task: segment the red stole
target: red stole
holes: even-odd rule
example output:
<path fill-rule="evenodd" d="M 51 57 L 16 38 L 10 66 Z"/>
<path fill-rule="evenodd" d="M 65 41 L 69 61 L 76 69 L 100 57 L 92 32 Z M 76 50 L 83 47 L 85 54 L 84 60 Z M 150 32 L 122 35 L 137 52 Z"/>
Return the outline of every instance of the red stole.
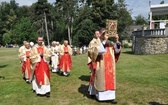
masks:
<path fill-rule="evenodd" d="M 68 46 L 64 47 L 64 55 L 62 55 L 60 59 L 59 68 L 66 72 L 72 69 L 72 63 L 71 58 L 68 52 L 68 47 L 66 47 Z"/>
<path fill-rule="evenodd" d="M 35 74 L 37 82 L 39 85 L 45 85 L 45 80 L 44 82 L 45 79 L 44 74 L 46 74 L 50 81 L 50 73 L 48 64 L 45 62 L 43 56 L 41 56 L 41 61 L 37 63 L 36 62 Z M 37 47 L 38 54 L 39 53 L 43 53 L 44 52 L 44 48 L 42 47 Z"/>
<path fill-rule="evenodd" d="M 103 54 L 104 66 L 104 73 L 105 77 L 104 82 L 105 80 L 105 86 L 106 90 L 115 90 L 115 67 L 113 66 L 115 66 L 113 62 L 115 61 L 113 61 L 114 59 L 113 60 L 112 56 L 110 52 L 110 48 L 112 48 L 108 46 L 110 45 L 106 45 L 106 53 Z"/>
<path fill-rule="evenodd" d="M 22 66 L 22 73 L 25 73 L 26 71 L 25 78 L 30 78 L 30 58 L 28 57 L 26 57 L 26 62 L 25 60 Z M 30 54 L 30 51 L 26 51 L 26 56 Z"/>

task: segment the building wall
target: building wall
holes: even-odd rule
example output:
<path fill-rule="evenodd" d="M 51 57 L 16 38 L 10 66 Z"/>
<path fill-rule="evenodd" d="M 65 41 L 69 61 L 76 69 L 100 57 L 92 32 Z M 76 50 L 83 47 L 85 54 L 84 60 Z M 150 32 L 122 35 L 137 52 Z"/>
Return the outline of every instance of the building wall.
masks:
<path fill-rule="evenodd" d="M 134 38 L 133 47 L 134 45 L 133 52 L 136 54 L 163 54 L 168 53 L 168 36 L 139 36 Z"/>

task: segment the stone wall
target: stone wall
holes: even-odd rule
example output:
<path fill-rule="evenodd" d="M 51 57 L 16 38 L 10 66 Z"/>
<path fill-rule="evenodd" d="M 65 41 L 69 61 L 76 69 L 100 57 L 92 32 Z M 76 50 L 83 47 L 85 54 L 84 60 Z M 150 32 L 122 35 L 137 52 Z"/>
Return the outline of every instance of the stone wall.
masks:
<path fill-rule="evenodd" d="M 133 49 L 132 49 L 135 54 L 163 54 L 168 53 L 168 36 L 134 36 L 133 41 Z"/>

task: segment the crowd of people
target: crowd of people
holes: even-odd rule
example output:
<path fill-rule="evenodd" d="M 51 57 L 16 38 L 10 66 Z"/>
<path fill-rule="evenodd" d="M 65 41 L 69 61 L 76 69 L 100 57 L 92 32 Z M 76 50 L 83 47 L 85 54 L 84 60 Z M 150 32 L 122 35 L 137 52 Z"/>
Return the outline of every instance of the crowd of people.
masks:
<path fill-rule="evenodd" d="M 71 62 L 72 48 L 68 45 L 68 41 L 66 39 L 62 45 L 58 44 L 60 43 L 55 41 L 52 42 L 52 46 L 51 48 L 47 48 L 44 43 L 43 38 L 44 37 L 38 37 L 37 40 L 37 44 L 30 43 L 26 41 L 22 42 L 25 44 L 19 48 L 19 57 L 21 62 L 21 66 L 22 70 L 23 78 L 26 82 L 32 84 L 32 88 L 33 90 L 36 94 L 41 96 L 42 95 L 48 97 L 50 97 L 50 61 L 51 63 L 52 72 L 59 72 L 64 76 L 69 76 L 72 68 L 72 60 Z"/>
<path fill-rule="evenodd" d="M 59 72 L 60 73 L 64 76 L 69 76 L 72 68 L 72 61 L 71 57 L 76 49 L 73 50 L 69 44 L 68 46 L 68 42 L 66 39 L 61 45 L 59 42 L 55 41 L 52 42 L 52 46 L 49 48 L 46 47 L 43 41 L 43 37 L 38 37 L 37 40 L 37 44 L 31 43 L 24 41 L 24 45 L 23 46 L 19 48 L 19 56 L 21 63 L 23 77 L 26 82 L 32 84 L 32 88 L 34 92 L 38 95 L 44 95 L 48 97 L 50 97 L 50 69 L 51 67 L 51 71 L 55 73 Z M 116 97 L 116 63 L 118 60 L 120 55 L 121 49 L 121 44 L 119 41 L 119 37 L 115 35 L 115 41 L 113 42 L 109 40 L 109 36 L 105 29 L 103 28 L 99 31 L 95 31 L 94 37 L 90 42 L 87 49 L 88 57 L 88 62 L 87 64 L 90 70 L 91 75 L 90 76 L 90 81 L 87 82 L 89 82 L 88 91 L 91 96 L 95 97 L 100 101 L 106 101 L 110 100 L 114 103 L 116 103 L 115 99 Z"/>

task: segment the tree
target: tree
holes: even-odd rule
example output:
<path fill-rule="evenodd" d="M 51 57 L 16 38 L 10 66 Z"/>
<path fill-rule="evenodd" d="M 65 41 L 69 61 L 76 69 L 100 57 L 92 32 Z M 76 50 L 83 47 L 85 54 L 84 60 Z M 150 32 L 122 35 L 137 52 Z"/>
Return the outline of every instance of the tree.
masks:
<path fill-rule="evenodd" d="M 75 14 L 77 6 L 77 4 L 78 0 L 58 0 L 58 2 L 57 0 L 55 4 L 56 6 L 56 10 L 59 14 L 60 12 L 59 18 L 62 18 L 64 21 L 66 25 L 67 35 L 68 33 L 68 39 L 71 46 L 72 42 L 71 44 L 72 40 L 72 35 L 74 22 Z"/>
<path fill-rule="evenodd" d="M 118 0 L 117 9 L 117 15 L 118 19 L 117 17 L 118 23 L 118 33 L 120 37 L 127 37 L 128 33 L 127 35 L 127 27 L 128 27 L 133 24 L 133 20 L 131 16 L 131 10 L 127 10 L 127 3 L 126 5 L 125 0 Z"/>
<path fill-rule="evenodd" d="M 83 21 L 79 23 L 74 31 L 75 31 L 75 34 L 73 38 L 73 40 L 74 38 L 73 45 L 78 46 L 88 45 L 91 39 L 93 38 L 95 30 L 98 30 L 97 24 L 93 23 L 93 21 L 89 19 L 84 19 Z"/>
<path fill-rule="evenodd" d="M 12 35 L 13 41 L 16 41 L 13 43 L 16 43 L 20 45 L 21 43 L 22 45 L 22 41 L 26 40 L 27 41 L 31 41 L 35 42 L 36 40 L 37 35 L 34 27 L 31 22 L 29 18 L 25 17 L 22 17 L 20 21 L 16 24 L 13 31 L 12 30 Z"/>
<path fill-rule="evenodd" d="M 20 6 L 18 9 L 18 20 L 19 20 L 23 17 L 30 17 L 31 15 L 30 14 L 31 10 L 30 12 L 30 7 L 26 6 Z"/>
<path fill-rule="evenodd" d="M 94 0 L 91 2 L 92 8 L 92 12 L 93 22 L 95 23 L 99 23 L 97 24 L 101 27 L 105 27 L 106 19 L 110 19 L 115 20 L 117 19 L 117 5 L 115 5 L 114 0 L 100 0 L 102 1 L 98 0 Z"/>
<path fill-rule="evenodd" d="M 9 44 L 11 42 L 11 38 L 9 33 L 5 33 L 3 36 L 3 40 L 4 44 Z"/>
<path fill-rule="evenodd" d="M 93 37 L 95 30 L 99 30 L 100 28 L 96 22 L 95 24 L 92 20 L 92 15 L 91 17 L 92 12 L 92 8 L 88 7 L 90 6 L 84 5 L 80 8 L 79 8 L 76 14 L 76 16 L 74 24 L 73 40 L 73 45 L 78 46 L 88 45 L 90 41 Z"/>
<path fill-rule="evenodd" d="M 6 23 L 3 29 L 4 31 L 10 33 L 10 32 L 12 29 L 16 21 L 17 17 L 14 10 L 12 9 L 11 8 L 8 16 L 7 14 L 7 18 Z"/>
<path fill-rule="evenodd" d="M 147 22 L 145 18 L 146 17 L 141 16 L 143 15 L 140 15 L 136 16 L 134 21 L 135 23 L 135 25 L 142 25 L 147 24 Z"/>
<path fill-rule="evenodd" d="M 49 15 L 50 11 L 50 5 L 47 0 L 39 0 L 33 5 L 35 6 L 34 10 L 35 8 L 35 12 L 36 18 L 34 19 L 36 19 L 34 23 L 37 25 L 38 28 L 39 26 L 38 31 L 39 32 L 42 34 L 43 34 L 42 36 L 44 36 L 44 35 L 43 31 L 44 33 L 44 26 L 45 28 L 45 32 L 48 46 L 49 45 L 50 45 L 49 39 L 48 28 L 48 19 L 47 19 Z"/>

